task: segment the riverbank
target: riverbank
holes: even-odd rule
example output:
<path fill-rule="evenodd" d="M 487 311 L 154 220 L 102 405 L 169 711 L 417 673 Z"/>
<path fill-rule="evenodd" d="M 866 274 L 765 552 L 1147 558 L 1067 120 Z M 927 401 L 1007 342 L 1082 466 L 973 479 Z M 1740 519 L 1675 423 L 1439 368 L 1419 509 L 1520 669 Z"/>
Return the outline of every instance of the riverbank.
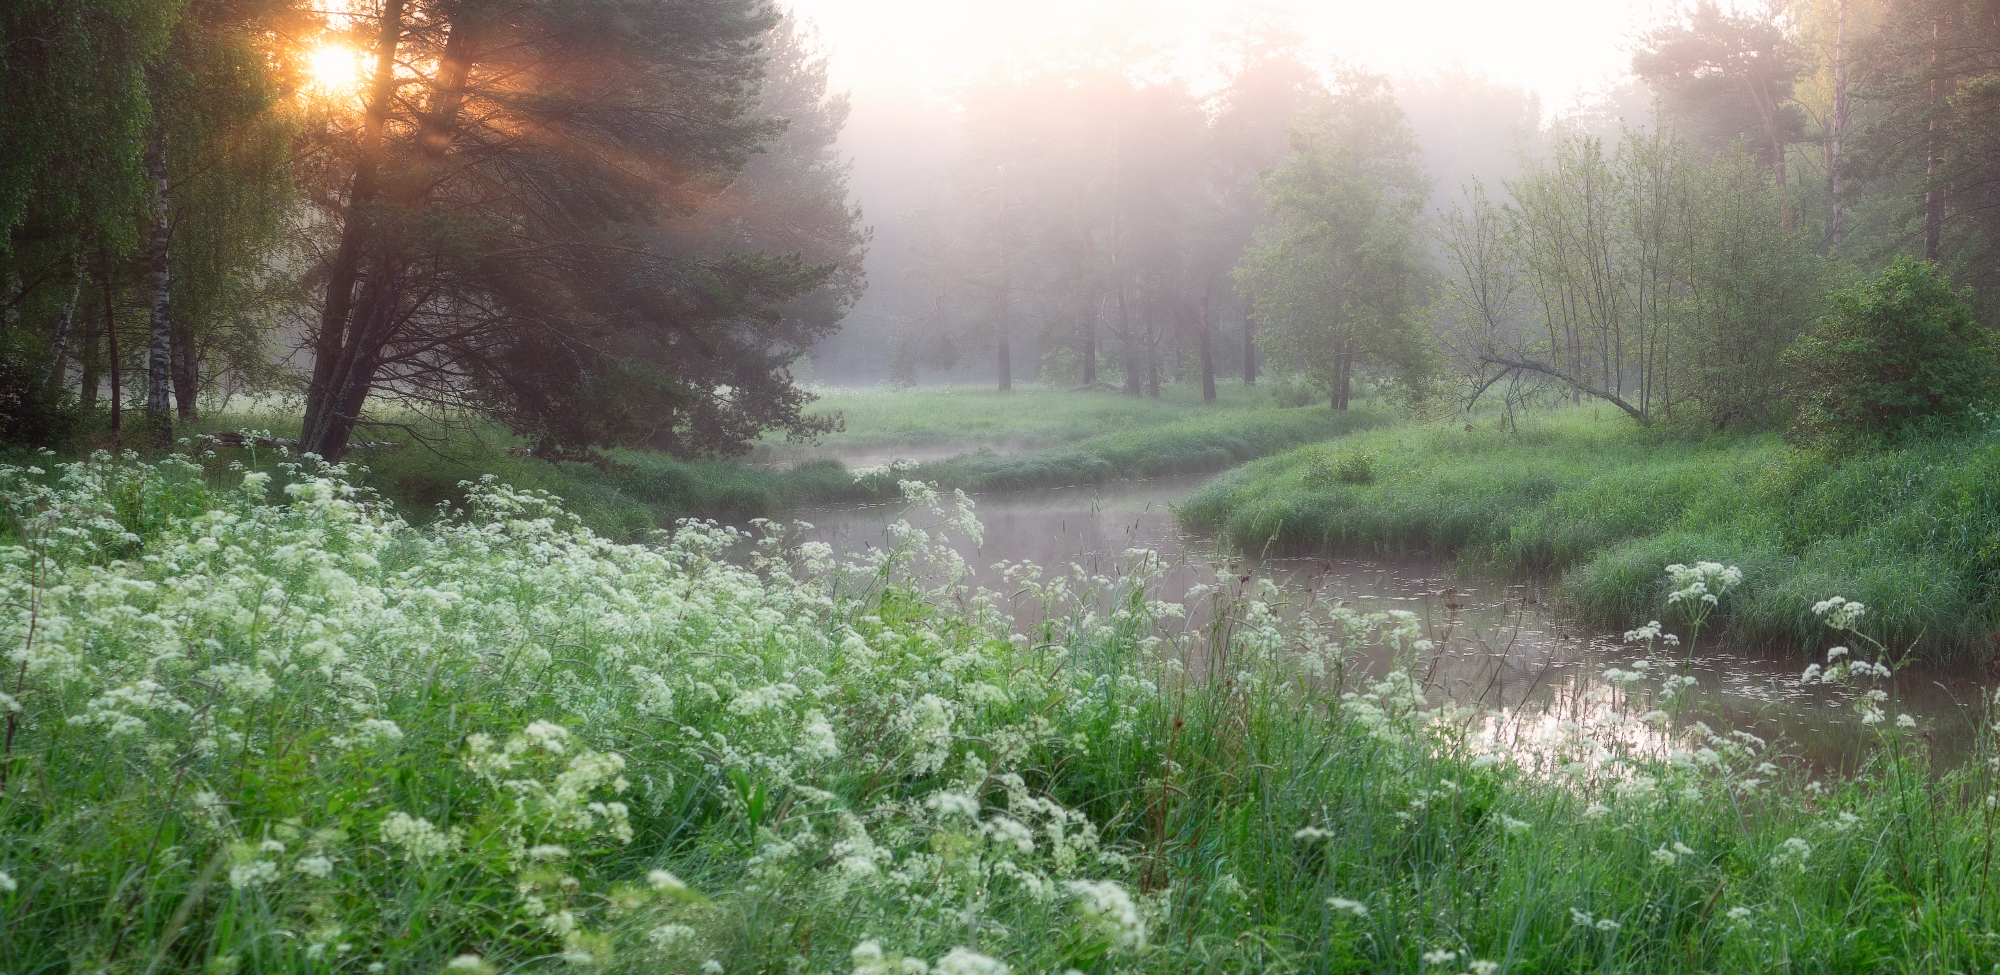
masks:
<path fill-rule="evenodd" d="M 1005 621 L 969 592 L 917 583 L 939 552 L 934 535 L 826 581 L 831 552 L 807 549 L 749 569 L 721 557 L 733 537 L 697 527 L 659 548 L 610 544 L 545 502 L 495 485 L 476 489 L 466 517 L 415 529 L 327 477 L 249 478 L 222 463 L 0 472 L 34 545 L 0 550 L 0 629 L 28 665 L 7 690 L 13 740 L 0 762 L 0 970 L 98 968 L 280 972 L 539 970 L 556 962 L 610 971 L 837 972 L 973 975 L 1243 971 L 1622 972 L 1984 970 L 2000 960 L 2000 889 L 1991 879 L 1990 746 L 1954 769 L 1929 768 L 1923 730 L 1900 721 L 1890 678 L 1863 678 L 1888 696 L 1871 760 L 1859 777 L 1815 782 L 1783 747 L 1706 730 L 1664 674 L 1621 670 L 1573 723 L 1455 709 L 1424 681 L 1413 623 L 1326 605 L 1312 620 L 1280 624 L 1269 606 L 1223 592 L 1214 627 L 1188 634 L 1142 563 L 1089 577 L 1017 577 Z M 908 517 L 927 533 L 976 531 L 967 512 L 915 505 Z M 1362 669 L 1357 655 L 1385 647 L 1410 667 Z"/>
<path fill-rule="evenodd" d="M 977 448 L 932 460 L 853 470 L 838 459 L 809 460 L 778 467 L 725 460 L 683 460 L 653 451 L 613 450 L 597 464 L 535 458 L 503 430 L 484 423 L 373 428 L 388 447 L 355 451 L 349 459 L 353 477 L 418 522 L 464 502 L 466 484 L 488 476 L 522 490 L 547 490 L 595 531 L 619 540 L 638 540 L 685 517 L 741 523 L 801 506 L 894 499 L 899 479 L 911 478 L 974 492 L 1060 487 L 1219 470 L 1293 447 L 1391 423 L 1392 413 L 1369 405 L 1339 414 L 1318 406 L 1281 408 L 1255 389 L 1209 405 L 1181 393 L 1160 399 L 1030 389 L 1005 397 L 982 390 L 864 391 L 827 399 L 852 410 L 856 432 L 832 435 L 824 449 L 877 450 L 907 434 L 916 417 L 969 425 L 960 443 Z M 183 436 L 257 429 L 282 437 L 296 435 L 296 417 L 248 413 L 206 417 Z M 993 424 L 1009 417 L 1019 430 L 1060 445 L 1005 454 L 990 449 Z M 271 449 L 218 448 L 231 459 L 267 470 L 284 458 Z M 1108 418 L 1093 427 L 1086 423 L 1090 411 L 1102 409 Z M 923 440 L 935 453 L 946 441 Z M 178 449 L 207 449 L 197 440 Z"/>
<path fill-rule="evenodd" d="M 1558 593 L 1579 620 L 1608 628 L 1662 615 L 1665 590 L 1659 566 L 1713 559 L 1743 568 L 1745 582 L 1718 610 L 1716 632 L 1737 643 L 1795 654 L 1824 648 L 1830 638 L 1805 609 L 1815 600 L 1836 594 L 1868 604 L 1885 643 L 1940 659 L 1986 659 L 2000 571 L 2000 437 L 1981 429 L 1913 439 L 1895 447 L 1835 461 L 1790 450 L 1774 435 L 1691 436 L 1639 427 L 1584 407 L 1522 420 L 1518 432 L 1501 432 L 1490 421 L 1470 431 L 1445 423 L 1360 432 L 1337 448 L 1303 448 L 1265 459 L 1219 477 L 1180 508 L 1184 524 L 1226 534 L 1238 547 L 1331 552 L 1418 552 L 1454 557 L 1470 570 L 1505 573 L 1563 573 Z M 1366 483 L 1342 483 L 1340 460 L 1366 457 Z"/>

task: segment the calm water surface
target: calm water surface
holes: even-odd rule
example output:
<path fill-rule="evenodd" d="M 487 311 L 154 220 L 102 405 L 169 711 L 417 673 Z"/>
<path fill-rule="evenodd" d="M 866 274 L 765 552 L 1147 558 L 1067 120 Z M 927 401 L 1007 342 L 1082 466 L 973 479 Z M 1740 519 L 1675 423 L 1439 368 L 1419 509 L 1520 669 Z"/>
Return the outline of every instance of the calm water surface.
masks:
<path fill-rule="evenodd" d="M 1579 628 L 1552 612 L 1546 583 L 1462 576 L 1436 561 L 1242 557 L 1219 548 L 1211 538 L 1177 529 L 1171 509 L 1211 475 L 1201 475 L 1042 491 L 975 496 L 976 511 L 985 528 L 983 545 L 958 544 L 980 585 L 1002 590 L 995 563 L 1031 561 L 1053 572 L 1074 564 L 1092 572 L 1113 572 L 1128 549 L 1158 551 L 1168 566 L 1159 599 L 1181 600 L 1195 584 L 1242 584 L 1246 577 L 1266 576 L 1297 597 L 1295 604 L 1343 602 L 1363 611 L 1407 610 L 1417 615 L 1438 648 L 1417 664 L 1437 693 L 1505 715 L 1505 736 L 1518 747 L 1533 747 L 1538 733 L 1555 733 L 1564 720 L 1592 724 L 1608 706 L 1600 693 L 1606 668 L 1628 668 L 1645 656 L 1644 647 L 1624 644 L 1618 634 Z M 1684 647 L 1650 657 L 1653 674 L 1689 673 L 1700 681 L 1677 713 L 1684 728 L 1698 718 L 1717 728 L 1744 729 L 1827 772 L 1854 768 L 1874 737 L 1858 725 L 1850 690 L 1799 682 L 1805 660 L 1771 658 L 1706 641 L 1690 655 Z M 1912 667 L 1897 676 L 1898 708 L 1920 719 L 1914 743 L 1949 763 L 1972 747 L 1986 681 L 1979 671 Z M 787 516 L 816 526 L 809 535 L 847 553 L 884 544 L 884 526 L 900 514 L 900 505 L 859 505 L 802 509 Z M 1643 712 L 1653 679 L 1644 682 L 1622 706 Z M 1396 664 L 1384 651 L 1364 656 L 1365 665 L 1380 672 Z"/>

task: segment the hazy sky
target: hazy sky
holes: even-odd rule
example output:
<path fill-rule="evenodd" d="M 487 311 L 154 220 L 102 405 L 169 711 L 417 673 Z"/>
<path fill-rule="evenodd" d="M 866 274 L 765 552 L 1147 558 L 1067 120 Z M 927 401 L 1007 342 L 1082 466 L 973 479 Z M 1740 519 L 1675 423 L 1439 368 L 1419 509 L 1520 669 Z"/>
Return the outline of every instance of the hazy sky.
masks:
<path fill-rule="evenodd" d="M 1314 56 L 1338 56 L 1391 74 L 1456 63 L 1539 92 L 1548 111 L 1566 109 L 1578 93 L 1623 75 L 1630 59 L 1625 39 L 1663 7 L 1659 0 L 1305 0 L 1265 5 L 1289 9 Z M 1212 38 L 1242 3 L 1229 0 L 791 0 L 799 14 L 817 23 L 832 53 L 835 86 L 853 88 L 858 101 L 891 90 L 940 92 L 987 60 L 1032 48 L 1034 37 L 1089 31 L 1088 23 L 1104 18 L 1139 19 L 1175 46 L 1178 69 L 1197 76 L 1218 61 Z"/>

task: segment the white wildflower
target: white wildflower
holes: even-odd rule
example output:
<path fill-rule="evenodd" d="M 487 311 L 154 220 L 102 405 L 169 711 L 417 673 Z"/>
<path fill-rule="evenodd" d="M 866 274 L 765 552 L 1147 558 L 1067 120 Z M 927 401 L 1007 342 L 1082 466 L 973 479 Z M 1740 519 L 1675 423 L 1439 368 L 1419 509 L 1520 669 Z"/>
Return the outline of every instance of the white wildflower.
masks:
<path fill-rule="evenodd" d="M 963 947 L 956 947 L 936 962 L 932 969 L 934 975 L 1008 975 L 1010 968 L 1001 961 Z"/>
<path fill-rule="evenodd" d="M 298 873 L 306 876 L 323 879 L 332 875 L 334 864 L 330 858 L 323 856 L 312 856 L 303 858 L 294 865 L 294 870 Z"/>
<path fill-rule="evenodd" d="M 1136 950 L 1145 944 L 1145 926 L 1132 899 L 1122 886 L 1115 881 L 1098 881 L 1076 880 L 1066 882 L 1063 887 L 1078 898 L 1078 907 L 1086 922 L 1095 928 L 1099 937 L 1109 942 L 1115 950 Z"/>
<path fill-rule="evenodd" d="M 231 866 L 229 875 L 229 883 L 232 888 L 242 890 L 255 889 L 279 878 L 279 870 L 276 863 L 266 860 L 256 860 Z"/>
<path fill-rule="evenodd" d="M 1366 918 L 1369 913 L 1368 908 L 1361 902 L 1339 897 L 1329 897 L 1326 902 L 1327 906 L 1335 911 L 1348 913 L 1358 918 Z"/>
<path fill-rule="evenodd" d="M 398 811 L 387 815 L 381 826 L 381 836 L 385 842 L 401 848 L 411 858 L 419 859 L 442 854 L 450 848 L 450 840 L 426 819 Z"/>

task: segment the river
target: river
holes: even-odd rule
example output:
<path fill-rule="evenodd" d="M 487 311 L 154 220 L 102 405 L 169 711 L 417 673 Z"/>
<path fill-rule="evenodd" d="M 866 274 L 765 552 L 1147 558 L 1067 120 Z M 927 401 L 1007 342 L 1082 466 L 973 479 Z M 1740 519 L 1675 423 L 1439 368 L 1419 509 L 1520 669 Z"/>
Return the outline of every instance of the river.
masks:
<path fill-rule="evenodd" d="M 1403 662 L 1425 676 L 1434 694 L 1489 711 L 1482 732 L 1514 749 L 1550 749 L 1579 730 L 1635 726 L 1615 719 L 1655 708 L 1649 694 L 1665 674 L 1690 674 L 1698 682 L 1673 709 L 1673 728 L 1690 729 L 1698 719 L 1717 729 L 1746 731 L 1826 774 L 1851 771 L 1879 746 L 1882 729 L 1860 724 L 1853 689 L 1800 681 L 1805 660 L 1757 654 L 1705 639 L 1695 649 L 1662 647 L 1651 654 L 1613 634 L 1576 626 L 1554 610 L 1549 580 L 1493 579 L 1461 574 L 1445 563 L 1413 559 L 1247 557 L 1221 549 L 1213 539 L 1178 528 L 1171 508 L 1213 475 L 1199 475 L 1040 491 L 997 493 L 973 498 L 985 535 L 979 547 L 960 539 L 956 547 L 976 571 L 975 584 L 1004 589 L 993 564 L 1029 561 L 1056 572 L 1073 564 L 1093 573 L 1113 571 L 1131 548 L 1156 551 L 1166 565 L 1158 598 L 1180 600 L 1196 585 L 1236 584 L 1261 574 L 1284 589 L 1296 608 L 1339 601 L 1364 611 L 1404 610 L 1416 614 L 1435 646 L 1427 659 L 1399 662 L 1379 647 L 1359 653 L 1357 663 L 1379 673 Z M 1919 724 L 1900 739 L 1944 764 L 1960 760 L 1974 745 L 1988 683 L 1980 671 L 1912 666 L 1898 673 L 1888 718 L 1907 712 Z M 808 535 L 846 553 L 884 544 L 884 529 L 903 507 L 877 504 L 799 509 L 786 516 L 815 526 Z M 1642 668 L 1652 675 L 1613 695 L 1604 672 Z"/>

